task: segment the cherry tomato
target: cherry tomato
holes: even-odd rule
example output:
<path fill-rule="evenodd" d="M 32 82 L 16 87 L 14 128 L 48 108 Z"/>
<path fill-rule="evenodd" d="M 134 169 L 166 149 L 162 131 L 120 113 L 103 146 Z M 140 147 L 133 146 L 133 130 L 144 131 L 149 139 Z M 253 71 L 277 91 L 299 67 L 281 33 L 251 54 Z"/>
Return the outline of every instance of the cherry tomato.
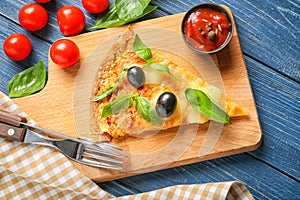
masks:
<path fill-rule="evenodd" d="M 109 1 L 107 0 L 82 0 L 82 4 L 85 10 L 86 10 L 91 13 L 96 14 L 98 14 L 105 11 L 108 7 L 109 5 Z"/>
<path fill-rule="evenodd" d="M 60 39 L 56 41 L 55 41 L 50 48 L 50 56 L 53 62 L 58 65 L 64 68 L 67 68 L 72 66 L 79 60 L 80 56 L 80 51 L 76 43 L 71 40 L 67 39 Z"/>
<path fill-rule="evenodd" d="M 20 9 L 18 17 L 19 17 L 19 21 L 22 27 L 30 31 L 36 31 L 41 29 L 47 24 L 48 20 L 48 16 L 47 12 L 44 7 L 38 4 L 27 4 Z"/>
<path fill-rule="evenodd" d="M 78 8 L 74 6 L 70 5 L 65 5 L 60 8 L 57 13 L 57 18 L 60 30 L 65 36 L 73 36 L 78 34 L 84 29 L 85 25 L 85 17 L 83 12 Z"/>
<path fill-rule="evenodd" d="M 35 0 L 36 2 L 41 3 L 47 3 L 51 1 L 52 0 Z"/>
<path fill-rule="evenodd" d="M 31 51 L 32 47 L 31 43 L 27 36 L 24 35 L 19 33 L 14 33 L 16 34 L 12 34 L 5 39 L 3 44 L 3 48 L 6 55 L 11 59 L 16 61 L 20 61 L 26 59 L 29 55 Z"/>

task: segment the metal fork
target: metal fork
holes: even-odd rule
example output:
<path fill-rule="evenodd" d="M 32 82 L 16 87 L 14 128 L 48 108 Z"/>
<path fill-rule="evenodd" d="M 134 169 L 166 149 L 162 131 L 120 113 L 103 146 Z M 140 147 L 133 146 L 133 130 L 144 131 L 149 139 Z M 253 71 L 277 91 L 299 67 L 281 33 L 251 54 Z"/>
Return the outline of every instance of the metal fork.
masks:
<path fill-rule="evenodd" d="M 47 129 L 36 126 L 31 125 L 27 123 L 25 118 L 0 110 L 0 137 L 10 140 L 33 144 L 43 145 L 52 147 L 60 151 L 69 158 L 75 161 L 83 164 L 102 168 L 118 170 L 124 170 L 124 159 L 127 157 L 124 150 L 120 148 L 105 142 L 103 143 L 92 143 L 86 140 L 78 139 L 74 138 L 60 139 L 53 139 L 42 134 L 47 133 Z"/>

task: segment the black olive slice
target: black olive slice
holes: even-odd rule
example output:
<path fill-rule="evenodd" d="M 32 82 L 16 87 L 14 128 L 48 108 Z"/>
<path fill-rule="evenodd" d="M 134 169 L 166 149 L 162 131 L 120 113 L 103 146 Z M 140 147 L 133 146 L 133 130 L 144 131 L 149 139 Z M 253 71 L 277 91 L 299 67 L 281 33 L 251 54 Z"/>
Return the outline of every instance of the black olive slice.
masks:
<path fill-rule="evenodd" d="M 169 92 L 163 92 L 159 97 L 156 104 L 156 111 L 159 116 L 164 118 L 168 117 L 174 113 L 177 103 L 177 99 L 175 95 L 173 93 Z"/>
<path fill-rule="evenodd" d="M 141 68 L 137 66 L 132 66 L 134 67 L 129 68 L 127 72 L 127 78 L 129 82 L 133 87 L 138 88 L 144 85 L 145 79 L 145 74 L 143 70 L 142 68 L 141 70 Z"/>

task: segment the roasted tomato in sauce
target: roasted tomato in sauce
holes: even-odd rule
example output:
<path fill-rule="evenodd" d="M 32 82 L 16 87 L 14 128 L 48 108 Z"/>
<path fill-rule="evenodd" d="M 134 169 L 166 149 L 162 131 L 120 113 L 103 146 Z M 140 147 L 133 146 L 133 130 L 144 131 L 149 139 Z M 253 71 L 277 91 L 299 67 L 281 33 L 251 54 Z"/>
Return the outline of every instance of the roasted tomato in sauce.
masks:
<path fill-rule="evenodd" d="M 204 51 L 212 51 L 218 48 L 226 41 L 230 34 L 231 30 L 231 24 L 227 16 L 223 13 L 219 11 L 215 10 L 211 8 L 204 8 L 200 7 L 195 9 L 185 18 L 184 25 L 184 34 L 188 43 L 196 49 Z"/>

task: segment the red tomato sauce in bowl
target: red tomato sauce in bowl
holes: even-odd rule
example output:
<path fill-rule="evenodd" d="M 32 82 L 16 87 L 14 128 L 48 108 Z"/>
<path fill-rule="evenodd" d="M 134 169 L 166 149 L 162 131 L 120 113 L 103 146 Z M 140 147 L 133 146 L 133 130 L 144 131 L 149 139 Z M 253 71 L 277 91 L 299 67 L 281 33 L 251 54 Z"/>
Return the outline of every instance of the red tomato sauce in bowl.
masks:
<path fill-rule="evenodd" d="M 213 4 L 201 4 L 188 11 L 183 20 L 182 28 L 182 32 L 184 35 L 185 42 L 191 47 L 196 50 L 203 52 L 213 53 L 220 50 L 229 43 L 232 36 L 233 30 L 231 19 L 227 11 L 220 6 Z"/>

